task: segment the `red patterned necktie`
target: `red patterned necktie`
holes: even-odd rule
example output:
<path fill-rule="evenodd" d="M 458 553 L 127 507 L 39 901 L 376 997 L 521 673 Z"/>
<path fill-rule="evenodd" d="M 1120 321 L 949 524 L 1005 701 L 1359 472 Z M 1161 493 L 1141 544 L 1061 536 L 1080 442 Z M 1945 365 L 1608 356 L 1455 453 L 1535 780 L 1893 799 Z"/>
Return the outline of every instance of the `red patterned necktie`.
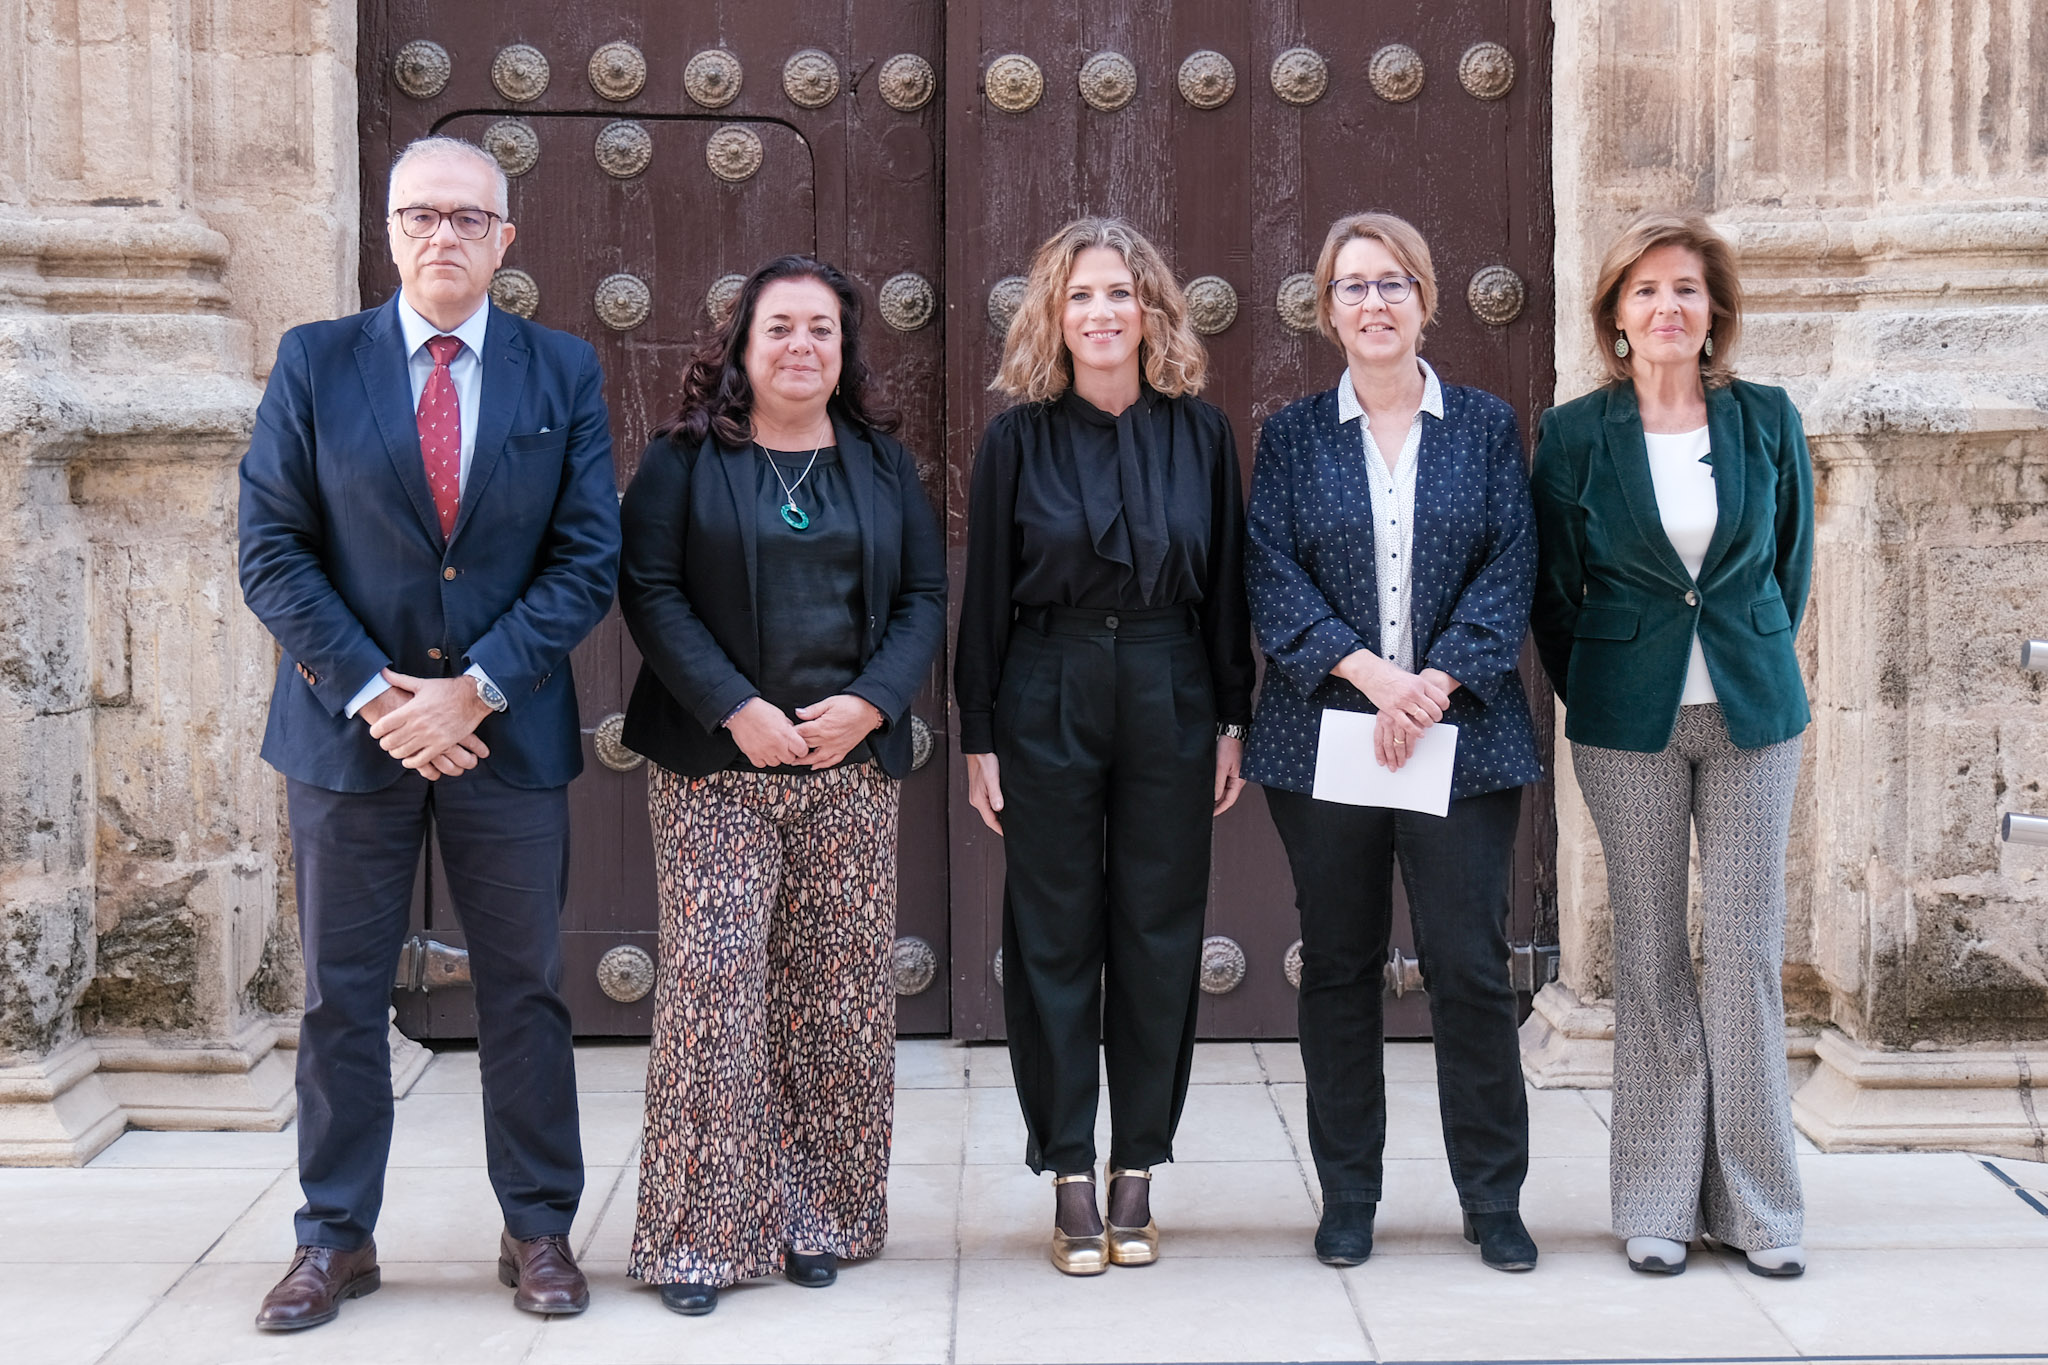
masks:
<path fill-rule="evenodd" d="M 448 366 L 464 344 L 458 337 L 439 334 L 426 343 L 435 365 L 422 391 L 416 415 L 426 475 L 431 486 L 444 541 L 452 535 L 458 513 L 460 493 L 461 418 L 457 389 Z"/>

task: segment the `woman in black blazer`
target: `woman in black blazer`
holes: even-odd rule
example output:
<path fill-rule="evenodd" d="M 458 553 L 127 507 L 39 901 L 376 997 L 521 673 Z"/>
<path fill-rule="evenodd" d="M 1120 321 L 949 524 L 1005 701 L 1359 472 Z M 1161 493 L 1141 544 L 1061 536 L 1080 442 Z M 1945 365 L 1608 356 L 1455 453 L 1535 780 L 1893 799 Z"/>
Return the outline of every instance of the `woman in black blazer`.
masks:
<path fill-rule="evenodd" d="M 647 757 L 660 906 L 658 966 L 638 1210 L 629 1273 L 661 1286 L 664 1304 L 687 1315 L 712 1311 L 719 1287 L 781 1269 L 799 1285 L 832 1283 L 838 1260 L 873 1256 L 883 1244 L 893 1102 L 894 996 L 888 971 L 895 916 L 898 780 L 912 767 L 908 710 L 942 638 L 945 573 L 939 533 L 909 454 L 885 432 L 894 422 L 870 410 L 858 294 L 836 268 L 790 255 L 757 269 L 684 375 L 682 413 L 651 440 L 622 505 L 621 611 L 644 660 L 626 715 L 623 742 Z"/>
<path fill-rule="evenodd" d="M 1702 218 L 1648 212 L 1622 233 L 1602 264 L 1591 312 L 1610 383 L 1545 415 L 1533 469 L 1541 565 L 1532 619 L 1541 656 L 1563 703 L 1577 781 L 1603 843 L 1614 923 L 1615 1021 L 1611 1173 L 1614 1224 L 1637 1271 L 1677 1274 L 1698 1231 L 1744 1251 L 1755 1273 L 1786 1277 L 1803 1271 L 1803 1204 L 1790 1111 L 1781 997 L 1786 843 L 1809 708 L 1794 644 L 1811 574 L 1813 482 L 1799 415 L 1782 390 L 1735 380 L 1730 367 L 1742 314 L 1732 249 Z M 1696 828 L 1702 886 L 1702 964 L 1696 976 L 1688 927 L 1688 853 Z"/>

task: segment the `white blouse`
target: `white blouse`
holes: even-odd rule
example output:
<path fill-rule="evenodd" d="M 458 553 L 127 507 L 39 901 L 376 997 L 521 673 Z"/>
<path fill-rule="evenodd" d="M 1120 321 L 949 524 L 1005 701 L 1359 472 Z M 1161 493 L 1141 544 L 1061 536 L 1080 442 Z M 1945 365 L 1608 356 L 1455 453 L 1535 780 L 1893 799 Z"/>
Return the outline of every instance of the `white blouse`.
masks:
<path fill-rule="evenodd" d="M 1358 423 L 1363 459 L 1362 473 L 1367 482 L 1374 520 L 1374 539 L 1382 656 L 1405 672 L 1417 672 L 1411 601 L 1413 594 L 1413 550 L 1417 477 L 1424 414 L 1440 422 L 1445 418 L 1441 382 L 1430 364 L 1417 358 L 1425 385 L 1421 404 L 1398 455 L 1390 465 L 1374 438 L 1347 368 L 1337 381 L 1339 423 Z"/>
<path fill-rule="evenodd" d="M 1705 426 L 1683 434 L 1645 434 L 1649 465 L 1664 531 L 1688 572 L 1696 580 L 1718 523 L 1718 506 L 1712 466 L 1704 461 L 1710 451 L 1709 429 Z M 1696 629 L 1680 705 L 1712 703 L 1717 700 Z"/>

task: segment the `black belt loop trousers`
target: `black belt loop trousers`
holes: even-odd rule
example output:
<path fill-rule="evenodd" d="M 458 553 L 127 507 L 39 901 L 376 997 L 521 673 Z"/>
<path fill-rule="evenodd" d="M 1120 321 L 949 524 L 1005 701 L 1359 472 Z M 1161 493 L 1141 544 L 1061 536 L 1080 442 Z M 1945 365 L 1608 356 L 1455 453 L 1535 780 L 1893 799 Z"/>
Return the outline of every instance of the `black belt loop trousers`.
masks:
<path fill-rule="evenodd" d="M 1005 1013 L 1013 1072 L 1028 1134 L 1026 1160 L 1034 1170 L 1068 1174 L 1093 1169 L 1100 1042 L 1110 1091 L 1112 1168 L 1145 1168 L 1169 1159 L 1190 1076 L 1210 857 L 1215 753 L 1215 709 L 1208 660 L 1191 608 L 1113 612 L 1060 608 L 1023 608 L 1005 662 L 994 715 L 1007 866 L 1003 943 Z"/>

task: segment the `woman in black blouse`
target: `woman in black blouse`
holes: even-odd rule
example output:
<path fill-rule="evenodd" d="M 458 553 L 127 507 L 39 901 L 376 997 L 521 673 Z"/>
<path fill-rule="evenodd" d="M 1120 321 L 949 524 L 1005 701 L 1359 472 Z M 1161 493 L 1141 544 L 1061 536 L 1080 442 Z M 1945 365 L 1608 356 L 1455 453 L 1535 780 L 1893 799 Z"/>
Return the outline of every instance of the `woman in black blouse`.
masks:
<path fill-rule="evenodd" d="M 791 255 L 760 268 L 744 284 L 727 321 L 698 351 L 684 376 L 682 413 L 650 441 L 622 505 L 621 611 L 644 659 L 626 714 L 623 742 L 647 757 L 660 906 L 657 978 L 632 1276 L 661 1285 L 664 1304 L 687 1315 L 712 1311 L 719 1287 L 781 1269 L 803 1286 L 831 1284 L 838 1260 L 872 1256 L 883 1244 L 893 1102 L 894 995 L 888 974 L 895 914 L 898 781 L 912 766 L 908 710 L 943 636 L 944 557 L 935 522 L 908 453 L 885 433 L 894 421 L 869 409 L 858 294 L 837 269 Z"/>
<path fill-rule="evenodd" d="M 1065 226 L 1038 250 L 994 387 L 1023 401 L 989 423 L 973 470 L 968 561 L 955 675 L 961 741 L 969 763 L 970 801 L 1005 842 L 1004 990 L 1009 1046 L 1033 1170 L 1056 1174 L 1053 1262 L 1080 1276 L 1156 1260 L 1159 1235 L 1149 1207 L 1150 1166 L 1169 1159 L 1191 1067 L 1212 819 L 1234 804 L 1254 678 L 1241 567 L 1243 520 L 1235 440 L 1224 414 L 1198 398 L 1207 359 L 1187 320 L 1185 299 L 1156 248 L 1120 219 L 1083 219 Z M 1098 1040 L 1106 1061 L 1112 1119 L 1108 1228 L 1098 1213 L 1094 1183 Z"/>

